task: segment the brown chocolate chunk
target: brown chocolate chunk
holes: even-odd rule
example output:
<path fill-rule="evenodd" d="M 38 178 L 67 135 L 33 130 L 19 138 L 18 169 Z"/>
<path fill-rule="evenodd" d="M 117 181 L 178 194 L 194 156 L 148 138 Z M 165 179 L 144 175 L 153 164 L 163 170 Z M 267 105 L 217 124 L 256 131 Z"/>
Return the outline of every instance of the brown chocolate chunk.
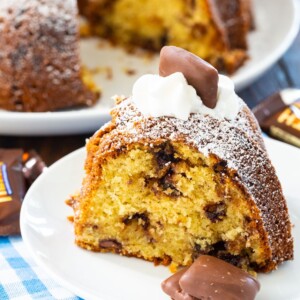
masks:
<path fill-rule="evenodd" d="M 143 229 L 147 230 L 150 224 L 149 217 L 148 219 L 148 215 L 145 211 L 145 213 L 134 213 L 134 214 L 123 218 L 122 221 L 125 225 L 129 225 L 135 220 L 140 220 L 142 225 Z"/>
<path fill-rule="evenodd" d="M 229 252 L 227 248 L 228 246 L 228 241 L 226 244 L 224 241 L 220 241 L 212 245 L 207 246 L 204 248 L 197 244 L 194 245 L 193 254 L 193 258 L 194 260 L 200 256 L 201 255 L 208 255 L 216 257 L 233 265 L 240 268 L 245 265 L 249 265 L 250 263 L 248 253 L 246 252 L 250 250 L 246 250 L 242 251 L 243 255 L 234 255 Z"/>
<path fill-rule="evenodd" d="M 245 255 L 243 256 L 239 255 L 235 255 L 228 253 L 230 252 L 224 251 L 219 251 L 217 255 L 218 258 L 231 264 L 232 265 L 233 265 L 240 268 L 241 267 L 246 264 L 247 266 L 249 263 L 249 258 Z"/>
<path fill-rule="evenodd" d="M 213 168 L 216 173 L 226 173 L 227 166 L 227 162 L 225 161 L 221 161 L 219 162 L 216 164 L 215 164 Z"/>
<path fill-rule="evenodd" d="M 102 248 L 112 249 L 116 251 L 116 252 L 120 252 L 120 251 L 122 248 L 122 244 L 119 242 L 113 239 L 107 239 L 103 240 L 100 240 L 99 242 L 99 246 Z"/>
<path fill-rule="evenodd" d="M 168 195 L 175 198 L 181 196 L 182 194 L 182 192 L 177 189 L 176 186 L 175 182 L 173 181 L 173 177 L 174 171 L 170 168 L 167 172 L 159 181 L 159 183 L 163 191 Z"/>
<path fill-rule="evenodd" d="M 23 151 L 19 149 L 0 149 L 0 236 L 4 236 L 16 234 L 20 233 L 19 217 L 21 206 L 25 192 L 25 185 L 24 178 L 22 172 L 22 157 Z"/>
<path fill-rule="evenodd" d="M 180 277 L 179 284 L 183 291 L 196 298 L 197 299 L 201 299 L 222 300 L 226 299 L 239 300 L 241 299 L 246 300 L 253 300 L 260 288 L 260 285 L 256 279 L 251 276 L 246 272 L 212 256 L 203 255 L 199 257 L 185 273 Z"/>
<path fill-rule="evenodd" d="M 223 202 L 225 201 L 222 201 L 218 203 L 212 203 L 205 206 L 204 209 L 206 216 L 212 223 L 215 223 L 222 220 L 226 215 L 226 204 Z"/>
<path fill-rule="evenodd" d="M 217 102 L 218 82 L 218 71 L 208 63 L 195 55 L 183 49 L 173 46 L 166 46 L 161 49 L 160 55 L 159 76 L 167 76 L 173 73 L 178 72 L 182 72 L 186 79 L 188 83 L 193 86 L 205 105 L 210 108 L 214 108 Z"/>
<path fill-rule="evenodd" d="M 194 247 L 193 254 L 193 258 L 194 260 L 198 258 L 201 255 L 210 255 L 214 256 L 219 257 L 218 254 L 220 253 L 224 253 L 225 250 L 226 252 L 226 243 L 222 241 L 220 241 L 216 243 L 211 245 L 207 245 L 204 247 L 198 244 L 195 244 Z"/>
<path fill-rule="evenodd" d="M 161 169 L 165 168 L 168 163 L 176 162 L 178 161 L 174 156 L 175 152 L 172 145 L 170 143 L 166 142 L 166 143 L 161 144 L 157 151 L 154 151 L 154 155 L 157 162 L 158 167 Z"/>

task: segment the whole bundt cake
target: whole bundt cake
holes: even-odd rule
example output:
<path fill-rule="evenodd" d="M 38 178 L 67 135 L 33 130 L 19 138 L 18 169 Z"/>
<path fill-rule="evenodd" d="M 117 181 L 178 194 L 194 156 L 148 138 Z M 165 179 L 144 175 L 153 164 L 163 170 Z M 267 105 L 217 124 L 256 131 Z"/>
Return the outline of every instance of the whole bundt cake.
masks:
<path fill-rule="evenodd" d="M 76 0 L 63 1 L 57 0 L 8 0 L 0 2 L 0 108 L 17 111 L 31 111 L 36 112 L 49 111 L 76 106 L 89 106 L 95 103 L 99 96 L 99 91 L 92 81 L 88 74 L 80 65 L 78 40 L 77 11 Z"/>
<path fill-rule="evenodd" d="M 0 2 L 0 108 L 8 110 L 41 112 L 61 109 L 77 106 L 92 106 L 99 97 L 99 90 L 86 70 L 81 66 L 79 57 L 77 7 L 75 0 L 60 1 L 56 0 L 9 0 Z M 247 57 L 247 35 L 252 25 L 251 8 L 251 0 L 198 0 L 194 1 L 174 0 L 170 1 L 146 0 L 141 1 L 125 0 L 104 1 L 100 0 L 77 0 L 80 10 L 89 20 L 91 31 L 116 43 L 130 48 L 138 46 L 152 50 L 159 50 L 163 45 L 172 44 L 185 48 L 197 54 L 208 61 L 221 71 L 232 73 L 243 64 Z"/>
<path fill-rule="evenodd" d="M 252 17 L 251 0 L 172 0 L 168 1 L 152 0 L 78 0 L 81 13 L 86 16 L 91 24 L 91 31 L 96 34 L 109 39 L 116 44 L 122 44 L 130 48 L 134 46 L 140 46 L 147 49 L 159 51 L 163 45 L 173 45 L 184 48 L 196 54 L 214 65 L 219 71 L 232 73 L 242 65 L 247 58 L 247 36 L 252 24 Z"/>
<path fill-rule="evenodd" d="M 212 95 L 217 88 L 217 102 L 214 109 L 209 109 L 201 100 L 192 86 L 188 85 L 185 78 L 197 77 L 201 81 L 209 79 L 214 83 L 214 72 L 203 73 L 209 66 L 185 51 L 171 48 L 164 51 L 164 60 L 171 54 L 177 53 L 181 63 L 171 62 L 169 66 L 164 65 L 164 70 L 175 65 L 186 73 L 174 73 L 168 76 L 146 75 L 139 79 L 134 86 L 132 96 L 128 98 L 117 98 L 117 105 L 112 112 L 112 120 L 98 131 L 87 143 L 86 173 L 80 193 L 67 202 L 74 208 L 74 224 L 77 245 L 93 251 L 114 252 L 122 255 L 139 257 L 157 263 L 185 266 L 190 264 L 201 254 L 213 255 L 244 269 L 267 272 L 276 268 L 279 263 L 293 258 L 293 240 L 291 236 L 291 227 L 285 199 L 275 171 L 265 149 L 256 120 L 246 105 L 234 92 L 233 85 L 229 78 L 220 75 L 218 86 L 205 85 Z M 187 74 L 188 70 L 195 70 L 195 65 L 199 69 L 193 74 Z M 202 100 L 207 96 L 202 90 Z"/>

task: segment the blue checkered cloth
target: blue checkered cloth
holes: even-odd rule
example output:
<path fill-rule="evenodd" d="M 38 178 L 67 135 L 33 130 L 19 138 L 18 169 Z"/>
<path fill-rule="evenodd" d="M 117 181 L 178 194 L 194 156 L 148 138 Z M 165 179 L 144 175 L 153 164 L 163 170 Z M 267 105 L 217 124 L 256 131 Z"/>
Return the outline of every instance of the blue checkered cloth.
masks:
<path fill-rule="evenodd" d="M 30 256 L 23 242 L 21 237 L 0 237 L 0 299 L 3 300 L 9 299 L 22 300 L 37 299 L 48 300 L 52 299 L 67 300 L 79 300 L 81 299 L 60 286 L 54 281 L 41 269 L 37 266 Z"/>

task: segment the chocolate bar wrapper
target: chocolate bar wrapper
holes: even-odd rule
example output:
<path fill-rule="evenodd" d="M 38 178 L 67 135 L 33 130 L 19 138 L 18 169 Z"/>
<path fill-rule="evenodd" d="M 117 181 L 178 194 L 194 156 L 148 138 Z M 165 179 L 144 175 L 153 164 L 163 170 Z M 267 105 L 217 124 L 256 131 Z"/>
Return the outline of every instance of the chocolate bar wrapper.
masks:
<path fill-rule="evenodd" d="M 257 119 L 263 131 L 275 138 L 283 141 L 298 147 L 300 147 L 300 89 L 287 89 L 275 94 L 274 94 L 263 101 L 252 110 Z"/>
<path fill-rule="evenodd" d="M 22 170 L 26 183 L 28 189 L 31 185 L 43 171 L 45 171 L 47 168 L 44 162 L 34 149 L 24 153 L 22 157 L 23 163 L 23 168 Z"/>
<path fill-rule="evenodd" d="M 20 225 L 19 223 L 20 211 L 23 199 L 27 190 L 35 180 L 46 168 L 45 164 L 37 153 L 33 150 L 24 153 L 22 149 L 0 149 L 0 236 L 4 236 L 20 234 Z"/>
<path fill-rule="evenodd" d="M 21 206 L 25 193 L 25 182 L 24 177 L 22 171 L 23 166 L 22 163 L 22 159 L 23 151 L 19 149 L 0 149 L 0 236 L 4 236 L 16 234 L 20 233 L 19 217 Z"/>

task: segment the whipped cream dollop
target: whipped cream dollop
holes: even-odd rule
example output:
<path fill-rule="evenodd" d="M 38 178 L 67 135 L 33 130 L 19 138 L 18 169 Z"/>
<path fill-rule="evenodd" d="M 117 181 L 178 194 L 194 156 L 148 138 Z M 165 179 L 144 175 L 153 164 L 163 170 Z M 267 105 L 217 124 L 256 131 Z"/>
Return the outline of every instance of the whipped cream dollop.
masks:
<path fill-rule="evenodd" d="M 141 76 L 134 84 L 132 92 L 132 100 L 143 115 L 155 117 L 169 116 L 184 120 L 188 119 L 191 113 L 196 113 L 207 114 L 219 119 L 227 119 L 231 120 L 235 118 L 239 110 L 238 97 L 234 90 L 234 85 L 231 79 L 223 75 L 219 75 L 218 92 L 218 97 L 216 106 L 213 110 L 204 105 L 200 97 L 198 96 L 194 87 L 188 84 L 184 76 L 181 72 L 176 72 L 166 77 L 162 77 L 158 75 L 148 74 Z"/>

